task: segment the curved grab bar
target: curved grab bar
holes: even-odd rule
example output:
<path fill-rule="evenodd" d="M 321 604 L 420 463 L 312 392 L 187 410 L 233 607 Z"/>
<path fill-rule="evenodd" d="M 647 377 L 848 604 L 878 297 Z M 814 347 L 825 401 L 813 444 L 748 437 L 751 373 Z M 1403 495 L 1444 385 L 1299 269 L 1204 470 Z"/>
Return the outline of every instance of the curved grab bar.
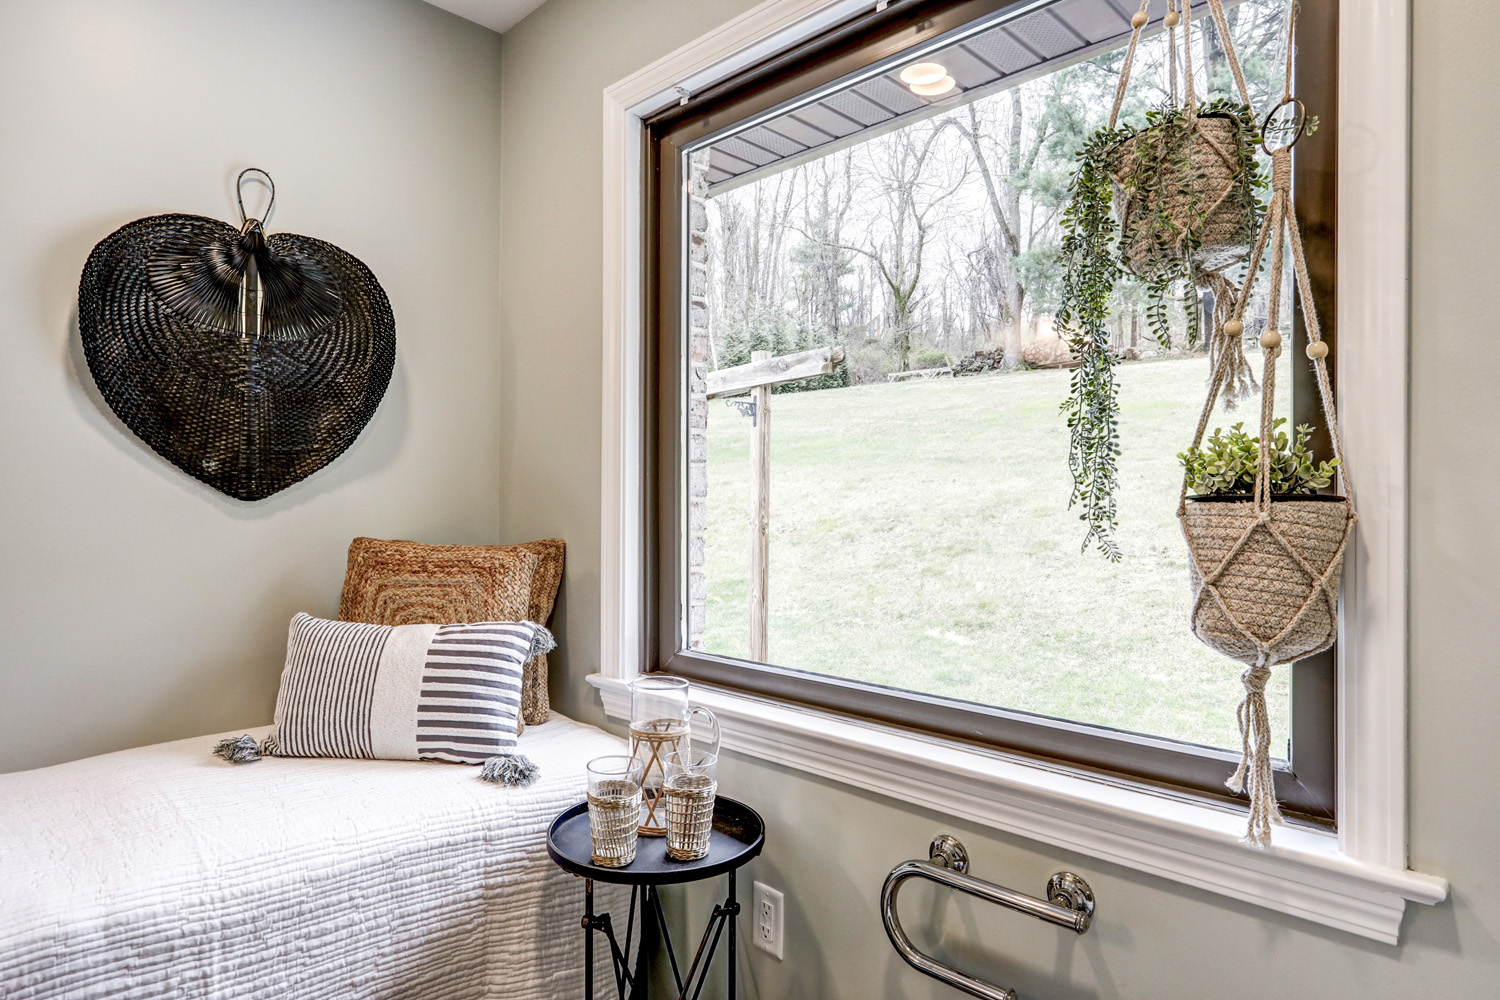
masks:
<path fill-rule="evenodd" d="M 1016 992 L 968 975 L 919 951 L 913 944 L 901 925 L 897 909 L 897 895 L 902 884 L 911 878 L 922 878 L 1061 926 L 1082 934 L 1089 929 L 1094 911 L 1094 897 L 1086 881 L 1071 873 L 1061 871 L 1048 880 L 1047 899 L 1041 899 L 967 875 L 968 860 L 966 850 L 954 837 L 942 835 L 930 845 L 929 861 L 911 860 L 898 865 L 889 873 L 882 888 L 881 909 L 884 926 L 894 948 L 908 964 L 927 975 L 984 1000 L 1018 1000 Z"/>

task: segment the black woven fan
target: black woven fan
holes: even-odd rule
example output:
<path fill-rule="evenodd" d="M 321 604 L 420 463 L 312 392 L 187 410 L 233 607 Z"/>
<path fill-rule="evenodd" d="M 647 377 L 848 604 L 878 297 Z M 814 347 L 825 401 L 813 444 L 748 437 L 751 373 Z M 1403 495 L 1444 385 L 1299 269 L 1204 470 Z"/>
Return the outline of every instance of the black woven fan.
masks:
<path fill-rule="evenodd" d="M 395 324 L 387 296 L 366 266 L 340 248 L 308 236 L 264 233 L 261 220 L 247 217 L 240 201 L 241 227 L 198 216 L 175 214 L 146 217 L 124 226 L 99 243 L 89 257 L 80 283 L 79 324 L 88 366 L 105 400 L 128 427 L 169 462 L 219 491 L 242 500 L 261 500 L 299 481 L 331 462 L 354 441 L 376 410 L 389 383 L 395 360 Z"/>

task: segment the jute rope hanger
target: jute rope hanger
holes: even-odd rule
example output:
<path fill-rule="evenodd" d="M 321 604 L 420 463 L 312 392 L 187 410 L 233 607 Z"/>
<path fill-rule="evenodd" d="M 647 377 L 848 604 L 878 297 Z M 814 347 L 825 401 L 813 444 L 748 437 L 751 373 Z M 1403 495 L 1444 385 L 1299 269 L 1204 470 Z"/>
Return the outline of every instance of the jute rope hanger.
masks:
<path fill-rule="evenodd" d="M 1242 761 L 1226 785 L 1249 796 L 1251 809 L 1246 840 L 1261 846 L 1269 845 L 1272 825 L 1281 823 L 1271 766 L 1269 721 L 1264 692 L 1273 666 L 1328 648 L 1336 628 L 1339 580 L 1343 560 L 1357 515 L 1327 368 L 1328 347 L 1322 338 L 1291 191 L 1291 149 L 1302 133 L 1306 114 L 1290 93 L 1296 11 L 1294 2 L 1288 25 L 1287 75 L 1282 99 L 1264 120 L 1263 137 L 1278 110 L 1296 102 L 1299 113 L 1293 138 L 1272 152 L 1272 199 L 1252 252 L 1232 321 L 1215 330 L 1216 341 L 1243 337 L 1243 313 L 1269 242 L 1271 257 L 1267 328 L 1261 339 L 1264 355 L 1259 459 L 1251 508 L 1200 517 L 1206 511 L 1189 510 L 1185 479 L 1177 511 L 1188 545 L 1196 589 L 1191 616 L 1196 634 L 1211 646 L 1248 663 L 1240 678 L 1246 693 L 1236 712 L 1242 739 Z M 1316 508 L 1284 520 L 1272 511 L 1270 447 L 1273 435 L 1276 362 L 1283 344 L 1279 329 L 1284 261 L 1289 246 L 1308 339 L 1307 354 L 1312 364 L 1346 499 L 1340 504 L 1281 502 L 1281 506 Z M 1194 433 L 1193 448 L 1199 448 L 1219 394 L 1230 377 L 1230 352 L 1220 345 L 1205 405 Z M 1279 598 L 1277 608 L 1251 622 L 1254 607 L 1225 597 L 1228 589 L 1260 599 Z"/>
<path fill-rule="evenodd" d="M 1212 293 L 1214 305 L 1210 325 L 1217 329 L 1231 319 L 1238 287 L 1220 272 L 1244 260 L 1251 239 L 1235 206 L 1245 184 L 1234 132 L 1220 120 L 1200 120 L 1194 68 L 1191 0 L 1167 0 L 1166 26 L 1170 107 L 1179 107 L 1179 91 L 1185 95 L 1183 107 L 1191 134 L 1191 167 L 1169 187 L 1170 193 L 1145 196 L 1157 200 L 1155 204 L 1129 192 L 1129 147 L 1138 141 L 1128 138 L 1119 148 L 1125 158 L 1114 176 L 1122 228 L 1144 227 L 1121 246 L 1121 258 L 1138 277 L 1147 277 L 1168 259 L 1189 257 L 1188 274 L 1191 283 Z M 1143 31 L 1149 23 L 1149 0 L 1144 0 L 1131 19 L 1132 28 L 1111 109 L 1108 129 L 1117 127 Z M 1252 369 L 1239 343 L 1208 340 L 1214 362 L 1221 347 L 1229 349 L 1232 367 L 1223 391 L 1229 406 L 1257 389 Z M 1209 0 L 1208 6 L 1221 39 L 1234 84 L 1245 107 L 1251 106 L 1248 89 L 1221 0 Z M 1168 242 L 1161 242 L 1157 211 L 1165 211 L 1177 220 Z M 1180 23 L 1184 36 L 1179 62 L 1177 30 Z"/>
<path fill-rule="evenodd" d="M 1184 107 L 1191 114 L 1196 114 L 1196 97 L 1192 63 L 1191 28 L 1191 0 L 1168 0 L 1169 95 L 1172 105 L 1177 105 L 1178 68 L 1174 18 L 1181 2 L 1180 17 L 1184 35 L 1182 81 L 1185 98 Z M 1139 9 L 1131 19 L 1132 31 L 1119 79 L 1107 127 L 1112 130 L 1116 127 L 1128 85 L 1141 34 L 1149 22 L 1149 0 L 1142 0 Z M 1248 106 L 1252 104 L 1241 64 L 1238 59 L 1221 0 L 1208 0 L 1208 5 L 1224 49 L 1225 55 L 1242 102 Z"/>

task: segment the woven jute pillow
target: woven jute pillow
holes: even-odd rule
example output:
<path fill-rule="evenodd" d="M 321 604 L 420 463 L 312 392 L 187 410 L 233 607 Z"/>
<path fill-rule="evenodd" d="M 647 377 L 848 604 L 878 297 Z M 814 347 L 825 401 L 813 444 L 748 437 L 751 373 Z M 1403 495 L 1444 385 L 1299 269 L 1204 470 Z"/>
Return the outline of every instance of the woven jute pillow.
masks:
<path fill-rule="evenodd" d="M 361 537 L 351 543 L 340 609 L 340 619 L 389 625 L 531 620 L 545 625 L 551 615 L 561 577 L 565 547 L 562 540 L 548 539 L 519 545 L 495 546 L 432 545 L 400 540 L 383 540 Z M 526 664 L 522 695 L 522 720 L 529 725 L 545 722 L 549 712 L 546 655 L 539 655 Z"/>
<path fill-rule="evenodd" d="M 1337 637 L 1339 584 L 1343 557 L 1353 518 L 1348 502 L 1279 500 L 1272 502 L 1264 519 L 1253 502 L 1186 503 L 1179 517 L 1190 552 L 1190 575 L 1193 597 L 1191 620 L 1195 635 L 1212 648 L 1247 665 L 1291 662 L 1329 648 Z"/>

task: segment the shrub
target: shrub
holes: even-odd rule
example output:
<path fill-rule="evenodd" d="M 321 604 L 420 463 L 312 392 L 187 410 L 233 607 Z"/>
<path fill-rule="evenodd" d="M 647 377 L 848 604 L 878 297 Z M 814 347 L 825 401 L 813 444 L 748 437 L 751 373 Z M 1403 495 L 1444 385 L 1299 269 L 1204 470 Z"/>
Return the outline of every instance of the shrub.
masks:
<path fill-rule="evenodd" d="M 910 357 L 910 365 L 913 370 L 920 369 L 946 367 L 951 364 L 951 358 L 946 352 L 932 348 L 920 348 L 913 351 Z"/>

